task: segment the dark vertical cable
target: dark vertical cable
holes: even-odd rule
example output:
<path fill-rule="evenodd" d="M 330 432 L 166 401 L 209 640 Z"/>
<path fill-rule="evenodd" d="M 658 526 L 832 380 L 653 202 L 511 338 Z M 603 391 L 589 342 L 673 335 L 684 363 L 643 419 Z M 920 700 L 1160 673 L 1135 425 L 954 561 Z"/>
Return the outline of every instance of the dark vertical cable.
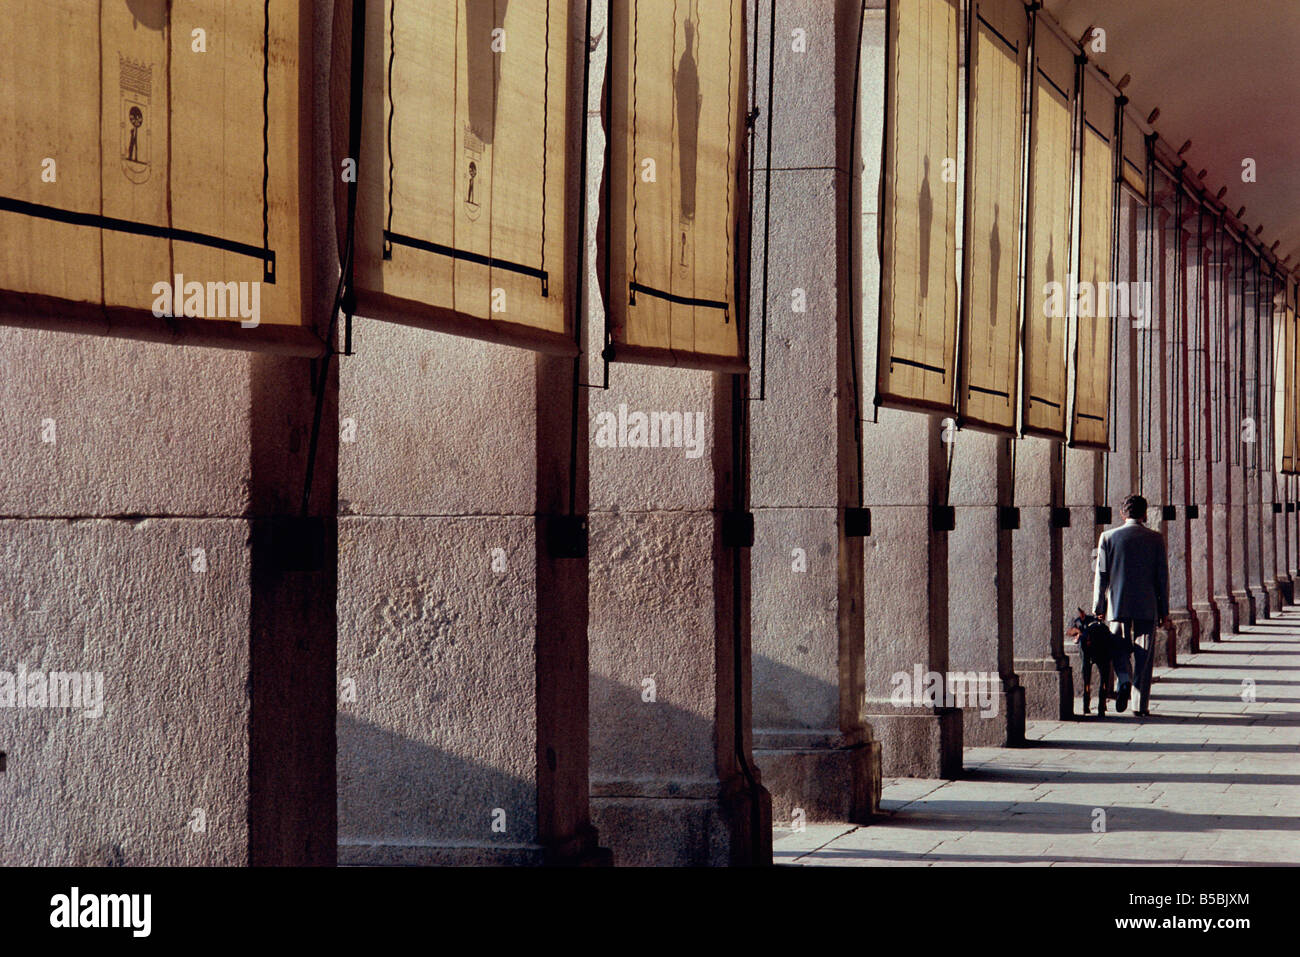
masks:
<path fill-rule="evenodd" d="M 543 0 L 545 7 L 543 82 L 543 115 L 540 238 L 540 269 L 545 274 L 546 254 L 547 199 L 549 142 L 549 80 L 551 9 L 551 0 Z M 542 278 L 542 297 L 548 296 L 547 280 Z M 585 258 L 585 248 L 579 244 L 579 259 Z M 583 108 L 584 118 L 586 110 L 584 101 Z"/>
<path fill-rule="evenodd" d="M 326 334 L 326 352 L 315 381 L 315 401 L 308 449 L 300 514 L 304 518 L 308 517 L 325 400 L 328 389 L 328 369 L 337 352 L 335 345 L 337 321 L 341 309 L 345 311 L 349 330 L 355 301 L 352 284 L 355 253 L 355 221 L 359 175 L 348 184 L 346 228 L 340 259 L 340 273 Z M 351 62 L 349 116 L 349 157 L 356 162 L 359 172 L 364 92 L 364 45 L 366 0 L 353 0 L 352 11 Z"/>
<path fill-rule="evenodd" d="M 395 56 L 395 0 L 390 0 L 389 9 L 389 55 L 387 65 L 387 86 L 388 110 L 386 134 L 386 148 L 388 163 L 387 201 L 386 222 L 386 232 L 391 233 L 393 222 L 394 168 L 394 157 L 392 144 L 394 123 L 395 103 L 393 92 L 393 75 Z M 383 245 L 388 248 L 387 239 Z"/>
<path fill-rule="evenodd" d="M 1107 317 L 1109 353 L 1108 358 L 1108 386 L 1107 445 L 1103 466 L 1103 505 L 1110 501 L 1109 481 L 1112 457 L 1118 450 L 1118 389 L 1116 384 L 1118 367 L 1118 328 L 1112 304 L 1117 298 L 1114 293 L 1118 267 L 1121 190 L 1119 183 L 1122 158 L 1123 112 L 1126 97 L 1116 99 L 1113 137 L 1111 145 L 1112 157 L 1112 177 L 1111 220 L 1109 276 L 1112 282 L 1111 292 L 1106 310 Z M 1101 303 L 1101 295 L 1098 289 L 1096 299 L 1099 308 Z"/>
<path fill-rule="evenodd" d="M 758 77 L 759 31 L 755 28 L 752 32 L 747 76 L 748 80 L 748 108 L 745 119 L 747 143 L 748 174 L 747 195 L 749 200 L 744 211 L 746 218 L 746 232 L 750 253 L 750 265 L 752 271 L 754 224 L 754 203 L 756 172 L 757 167 L 755 145 L 755 125 L 760 114 L 759 106 Z M 755 21 L 758 15 L 757 0 L 748 0 L 753 5 Z M 752 353 L 748 342 L 746 342 L 746 353 Z M 757 400 L 766 399 L 763 394 Z M 760 381 L 766 381 L 764 375 Z M 751 402 L 756 399 L 750 396 Z M 752 301 L 750 307 L 752 313 Z"/>
<path fill-rule="evenodd" d="M 631 0 L 632 10 L 632 141 L 631 161 L 635 171 L 637 163 L 638 119 L 639 9 L 639 0 Z M 633 241 L 632 286 L 636 285 L 638 278 L 639 243 L 638 196 L 637 184 L 640 177 L 634 173 L 632 183 L 632 235 Z M 635 303 L 635 292 L 628 291 L 620 291 L 620 295 L 629 294 L 631 302 Z M 676 6 L 674 1 L 674 28 Z M 607 136 L 611 132 L 607 129 Z"/>
<path fill-rule="evenodd" d="M 269 280 L 274 277 L 274 269 L 268 255 L 270 249 L 269 236 L 269 56 L 270 30 L 270 0 L 264 1 L 263 83 L 263 169 L 262 188 L 263 210 L 263 256 L 265 277 Z"/>
<path fill-rule="evenodd" d="M 1167 421 L 1166 478 L 1164 494 L 1166 502 L 1173 504 L 1175 487 L 1174 468 L 1179 459 L 1181 444 L 1181 401 L 1185 390 L 1180 375 L 1181 367 L 1180 360 L 1182 349 L 1181 338 L 1182 334 L 1179 293 L 1179 271 L 1181 267 L 1181 191 L 1175 186 L 1176 197 L 1172 235 L 1174 268 L 1169 284 L 1172 297 L 1172 306 L 1169 321 L 1171 325 L 1168 367 L 1171 375 L 1172 395 Z M 1164 234 L 1162 229 L 1161 257 L 1165 256 Z"/>
<path fill-rule="evenodd" d="M 761 323 L 760 348 L 760 402 L 766 398 L 766 379 L 769 297 L 769 262 L 772 180 L 773 131 L 774 121 L 773 109 L 776 37 L 775 21 L 777 0 L 770 0 L 770 12 L 767 91 L 765 182 Z"/>
<path fill-rule="evenodd" d="M 1154 261 L 1157 242 L 1154 206 L 1150 198 L 1152 171 L 1148 153 L 1146 180 L 1148 194 L 1145 207 L 1144 230 L 1145 256 L 1144 260 L 1143 283 L 1139 295 L 1143 296 L 1144 320 L 1143 332 L 1145 351 L 1143 403 L 1145 407 L 1145 426 L 1146 436 L 1140 463 L 1140 474 L 1144 481 L 1146 459 L 1154 449 L 1153 414 L 1156 361 L 1156 334 L 1154 280 Z M 1163 359 L 1163 323 L 1160 327 L 1161 357 Z"/>
<path fill-rule="evenodd" d="M 1205 452 L 1204 410 L 1201 406 L 1207 397 L 1202 393 L 1209 393 L 1205 367 L 1208 345 L 1206 341 L 1205 314 L 1205 294 L 1204 285 L 1206 272 L 1204 230 L 1204 205 L 1198 201 L 1197 218 L 1195 323 L 1196 361 L 1194 371 L 1194 393 L 1197 410 L 1194 421 L 1194 459 L 1200 459 Z"/>
<path fill-rule="evenodd" d="M 848 311 L 849 359 L 854 404 L 853 425 L 856 449 L 857 497 L 858 507 L 863 507 L 865 499 L 864 448 L 862 429 L 862 392 L 859 368 L 860 359 L 856 337 L 856 323 L 858 319 L 855 307 L 862 272 L 853 269 L 857 244 L 857 234 L 862 228 L 859 206 L 858 215 L 852 217 L 846 239 L 851 285 L 848 291 Z M 858 161 L 859 103 L 863 35 L 865 22 L 866 0 L 862 0 L 859 13 L 853 86 L 851 98 L 852 108 L 848 164 L 850 196 L 860 191 L 861 174 Z"/>
<path fill-rule="evenodd" d="M 587 190 L 591 45 L 592 0 L 587 0 L 585 14 L 585 31 L 583 43 L 583 74 L 581 94 L 582 115 L 579 152 L 579 166 L 576 177 L 579 187 L 577 222 L 577 250 L 574 284 L 571 294 L 574 301 L 573 331 L 578 352 L 573 361 L 573 386 L 571 398 L 571 421 L 569 479 L 569 515 L 576 514 L 580 404 L 584 334 L 587 318 L 589 299 L 585 294 L 587 257 L 586 222 L 588 213 Z M 566 179 L 573 181 L 575 177 L 566 170 Z M 548 0 L 548 56 L 549 60 L 549 4 Z"/>

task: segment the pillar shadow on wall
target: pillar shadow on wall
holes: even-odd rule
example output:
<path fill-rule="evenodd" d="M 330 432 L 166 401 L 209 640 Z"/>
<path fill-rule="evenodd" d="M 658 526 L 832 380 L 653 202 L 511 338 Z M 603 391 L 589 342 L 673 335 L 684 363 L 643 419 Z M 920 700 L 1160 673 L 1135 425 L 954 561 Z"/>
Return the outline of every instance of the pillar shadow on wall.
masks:
<path fill-rule="evenodd" d="M 339 864 L 420 865 L 453 864 L 541 864 L 543 851 L 535 842 L 537 818 L 535 782 L 341 712 L 349 706 L 341 704 L 337 722 Z M 432 702 L 428 716 L 431 729 L 437 726 L 440 711 L 464 711 L 465 701 Z M 486 750 L 492 747 L 491 740 L 476 741 Z"/>
<path fill-rule="evenodd" d="M 730 709 L 716 718 L 695 713 L 675 702 L 687 697 L 705 676 L 695 669 L 710 667 L 708 662 L 683 662 L 676 675 L 659 663 L 645 663 L 645 674 L 632 676 L 639 684 L 624 683 L 593 671 L 589 676 L 590 714 L 591 815 L 602 845 L 611 849 L 615 866 L 694 866 L 721 865 L 747 853 L 751 817 L 747 783 L 741 773 L 721 780 L 717 770 L 715 724 L 733 720 Z"/>

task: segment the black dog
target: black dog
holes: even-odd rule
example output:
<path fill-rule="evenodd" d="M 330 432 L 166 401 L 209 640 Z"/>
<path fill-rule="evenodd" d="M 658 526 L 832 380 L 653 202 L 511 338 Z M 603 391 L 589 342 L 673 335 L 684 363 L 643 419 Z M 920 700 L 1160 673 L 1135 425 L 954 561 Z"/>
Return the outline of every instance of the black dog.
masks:
<path fill-rule="evenodd" d="M 1090 707 L 1092 666 L 1096 665 L 1099 675 L 1098 716 L 1104 716 L 1106 711 L 1106 698 L 1115 696 L 1110 690 L 1112 683 L 1112 661 L 1116 646 L 1116 638 L 1103 621 L 1079 608 L 1079 613 L 1065 634 L 1076 639 L 1081 653 L 1081 667 L 1084 681 L 1083 702 L 1083 712 L 1087 714 Z"/>

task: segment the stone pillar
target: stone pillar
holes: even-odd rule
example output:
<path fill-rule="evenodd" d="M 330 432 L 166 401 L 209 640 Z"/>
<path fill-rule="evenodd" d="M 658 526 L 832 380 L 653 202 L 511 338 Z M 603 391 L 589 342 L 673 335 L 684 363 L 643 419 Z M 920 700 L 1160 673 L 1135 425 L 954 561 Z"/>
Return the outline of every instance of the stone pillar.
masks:
<path fill-rule="evenodd" d="M 586 560 L 547 547 L 556 514 L 567 510 L 573 361 L 369 320 L 356 321 L 354 356 L 343 359 L 341 417 L 354 442 L 344 443 L 340 473 L 338 796 L 341 864 L 511 864 L 572 863 L 599 858 L 587 818 Z M 584 485 L 576 475 L 580 515 Z M 577 437 L 585 449 L 585 421 Z"/>
<path fill-rule="evenodd" d="M 1263 542 L 1264 514 L 1260 464 L 1264 439 L 1261 395 L 1263 358 L 1262 342 L 1259 338 L 1259 325 L 1253 264 L 1244 261 L 1240 267 L 1244 272 L 1244 279 L 1239 285 L 1241 301 L 1239 322 L 1242 328 L 1240 343 L 1244 365 L 1240 378 L 1243 388 L 1243 396 L 1239 405 L 1242 422 L 1239 429 L 1241 467 L 1244 485 L 1244 501 L 1243 529 L 1245 561 L 1245 580 L 1251 604 L 1251 623 L 1269 617 L 1272 609 L 1264 582 L 1263 559 Z"/>
<path fill-rule="evenodd" d="M 942 417 L 878 408 L 877 421 L 863 428 L 867 503 L 872 510 L 872 536 L 865 543 L 866 714 L 882 746 L 883 775 L 956 778 L 961 769 L 963 709 L 925 704 L 916 677 L 948 673 L 949 534 L 936 527 L 936 509 L 944 499 L 947 444 L 943 437 L 951 434 Z M 874 335 L 868 334 L 870 353 L 875 351 Z M 866 368 L 875 368 L 872 354 Z"/>
<path fill-rule="evenodd" d="M 1063 602 L 1066 619 L 1071 619 L 1079 608 L 1092 612 L 1093 592 L 1097 543 L 1104 526 L 1096 524 L 1097 508 L 1103 496 L 1103 453 L 1087 449 L 1067 448 L 1065 452 L 1063 484 L 1065 506 L 1068 510 L 1069 526 L 1062 530 Z M 1073 671 L 1078 665 L 1078 646 L 1072 642 L 1065 647 Z M 1082 676 L 1076 673 L 1072 685 L 1076 699 L 1082 693 Z M 1069 621 L 1062 621 L 1061 628 L 1065 627 Z"/>
<path fill-rule="evenodd" d="M 266 557 L 263 538 L 251 545 L 254 421 L 265 427 L 265 390 L 254 391 L 249 354 L 5 328 L 0 329 L 0 430 L 7 442 L 0 466 L 0 595 L 0 671 L 83 672 L 101 675 L 96 704 L 81 708 L 0 707 L 0 803 L 0 864 L 14 866 L 245 866 L 253 858 L 250 829 L 252 595 L 253 565 Z M 287 473 L 297 458 L 284 447 L 277 464 Z M 256 587 L 260 609 L 270 595 L 263 575 Z M 278 403 L 303 384 L 295 377 L 274 400 Z M 270 484 L 264 457 L 257 471 L 263 488 Z"/>
<path fill-rule="evenodd" d="M 1284 606 L 1294 603 L 1296 595 L 1291 569 L 1290 555 L 1294 545 L 1294 535 L 1291 510 L 1293 503 L 1290 480 L 1288 476 L 1280 474 L 1277 470 L 1280 465 L 1276 460 L 1273 472 L 1273 481 L 1275 489 L 1275 499 L 1279 510 L 1275 512 L 1277 573 L 1278 584 L 1282 594 Z M 1275 424 L 1275 428 L 1281 428 L 1280 422 Z"/>
<path fill-rule="evenodd" d="M 1203 237 L 1196 235 L 1198 219 L 1194 213 L 1187 222 L 1193 233 L 1187 244 L 1187 370 L 1192 383 L 1190 391 L 1190 453 L 1192 474 L 1189 490 L 1189 510 L 1195 508 L 1199 514 L 1192 521 L 1188 553 L 1190 557 L 1192 608 L 1199 621 L 1199 639 L 1201 643 L 1219 640 L 1220 610 L 1214 598 L 1214 547 L 1212 499 L 1214 495 L 1213 448 L 1213 423 L 1209 385 L 1212 372 L 1208 342 L 1211 326 L 1206 282 L 1209 274 L 1208 254 Z"/>
<path fill-rule="evenodd" d="M 669 410 L 691 416 L 688 438 L 698 426 L 703 446 L 690 448 L 590 447 L 591 519 L 590 655 L 591 756 L 590 779 L 592 818 L 616 865 L 742 865 L 771 863 L 771 801 L 751 752 L 750 663 L 750 551 L 742 533 L 749 500 L 746 424 L 750 385 L 748 377 L 615 362 L 610 368 L 609 389 L 586 389 L 586 428 L 594 430 L 598 415 Z M 594 4 L 592 76 L 603 76 L 608 49 L 606 4 Z M 588 319 L 589 362 L 598 370 L 604 314 L 594 295 Z M 605 143 L 596 114 L 588 151 L 598 173 Z M 591 205 L 588 234 L 594 254 L 596 204 Z"/>
<path fill-rule="evenodd" d="M 1024 691 L 1026 718 L 1032 720 L 1064 720 L 1073 715 L 1072 671 L 1066 654 L 1064 632 L 1071 617 L 1063 603 L 1062 553 L 1063 529 L 1053 520 L 1063 499 L 1062 480 L 1063 442 L 1031 436 L 1018 440 L 1015 453 L 1015 500 L 1020 512 L 1020 529 L 1012 534 L 1014 625 L 1014 670 Z"/>
<path fill-rule="evenodd" d="M 587 508 L 587 423 L 575 393 L 589 372 L 576 360 L 358 317 L 354 326 L 354 356 L 342 357 L 340 410 L 326 431 L 342 435 L 339 476 L 337 797 L 340 863 L 368 865 L 586 864 L 608 862 L 588 818 L 588 562 L 583 521 Z M 563 274 L 577 276 L 583 254 L 571 219 Z M 581 83 L 571 76 L 570 109 L 579 116 L 585 105 Z M 569 127 L 570 146 L 580 143 L 581 125 Z M 570 187 L 579 188 L 582 170 L 572 169 Z"/>
<path fill-rule="evenodd" d="M 301 515 L 315 404 L 309 360 L 255 355 L 250 361 L 252 457 L 250 496 L 250 672 L 249 863 L 256 866 L 333 865 L 337 861 L 336 746 L 334 731 L 336 700 L 335 665 L 337 618 L 337 428 L 338 372 L 334 361 L 316 363 L 317 386 L 324 390 L 322 424 L 315 454 L 307 517 Z"/>
<path fill-rule="evenodd" d="M 1157 261 L 1156 287 L 1152 297 L 1164 306 L 1155 313 L 1163 335 L 1163 351 L 1161 391 L 1167 411 L 1162 432 L 1164 438 L 1167 502 L 1174 510 L 1174 519 L 1162 522 L 1168 552 L 1170 576 L 1170 618 L 1173 626 L 1172 643 L 1167 652 L 1168 661 L 1175 663 L 1180 655 L 1193 652 L 1198 646 L 1199 621 L 1190 608 L 1190 543 L 1193 524 L 1188 518 L 1189 486 L 1189 412 L 1190 380 L 1187 361 L 1186 270 L 1178 274 L 1179 263 L 1185 261 L 1187 236 L 1167 207 L 1158 209 L 1161 245 Z"/>
<path fill-rule="evenodd" d="M 1295 475 L 1283 476 L 1286 490 L 1286 503 L 1284 511 L 1286 521 L 1287 555 L 1287 569 L 1292 585 L 1292 595 L 1291 602 L 1295 603 L 1300 596 L 1296 594 L 1296 582 L 1300 580 L 1300 505 L 1297 505 L 1298 498 L 1297 489 L 1298 481 Z"/>
<path fill-rule="evenodd" d="M 913 703 L 921 698 L 916 675 L 948 674 L 948 533 L 936 530 L 934 505 L 944 502 L 948 439 L 954 436 L 941 417 L 869 406 L 873 411 L 863 424 L 862 464 L 866 504 L 872 511 L 872 536 L 864 541 L 865 715 L 881 745 L 884 776 L 955 777 L 961 772 L 962 710 Z M 863 268 L 862 325 L 862 388 L 874 404 L 879 312 L 879 249 L 874 220 L 865 220 L 860 246 Z M 868 9 L 863 31 L 862 106 L 863 116 L 883 116 L 885 67 L 885 10 Z M 877 209 L 880 178 L 880 151 L 869 147 L 883 136 L 883 128 L 872 126 L 868 139 L 864 127 L 863 169 L 860 183 L 861 209 Z"/>
<path fill-rule="evenodd" d="M 336 372 L 304 359 L 4 327 L 0 332 L 0 428 L 8 452 L 0 463 L 0 595 L 0 671 L 74 671 L 89 677 L 79 708 L 0 707 L 0 865 L 86 866 L 331 865 L 336 855 L 334 711 Z M 336 265 L 309 256 L 303 276 L 320 310 L 304 318 L 323 334 L 337 276 Z M 326 424 L 315 449 L 315 478 L 306 519 L 300 517 L 318 385 Z M 333 164 L 321 163 L 311 188 L 328 196 Z M 309 208 L 303 228 L 311 229 L 332 220 Z M 315 155 L 327 155 L 326 136 L 318 129 Z M 317 41 L 329 34 L 327 18 L 318 18 Z"/>
<path fill-rule="evenodd" d="M 1223 329 L 1226 337 L 1223 353 L 1226 359 L 1223 376 L 1224 415 L 1224 443 L 1223 456 L 1228 475 L 1227 486 L 1230 492 L 1227 528 L 1228 552 L 1231 570 L 1231 594 L 1239 625 L 1254 624 L 1259 593 L 1250 588 L 1251 560 L 1247 524 L 1251 509 L 1247 471 L 1247 452 L 1250 446 L 1246 436 L 1246 420 L 1250 414 L 1247 386 L 1253 363 L 1244 334 L 1243 262 L 1233 245 L 1225 240 Z"/>
<path fill-rule="evenodd" d="M 807 51 L 794 53 L 789 43 L 777 43 L 771 183 L 773 213 L 768 255 L 766 399 L 752 402 L 751 452 L 755 534 L 753 554 L 754 754 L 773 802 L 773 819 L 780 825 L 799 811 L 803 821 L 868 822 L 879 803 L 879 746 L 862 717 L 863 657 L 862 535 L 845 523 L 845 509 L 857 507 L 861 370 L 856 370 L 853 287 L 858 271 L 845 254 L 848 230 L 859 226 L 853 219 L 850 149 L 854 71 L 836 67 L 856 60 L 860 3 L 798 0 L 777 6 L 777 36 L 805 30 Z M 751 272 L 751 356 L 761 356 L 762 225 L 757 222 Z M 767 45 L 762 43 L 755 82 L 761 111 L 755 129 L 755 144 L 766 144 Z M 757 155 L 755 210 L 765 208 L 765 155 Z M 752 25 L 765 36 L 774 4 L 761 0 Z M 874 221 L 874 205 L 864 215 Z"/>
<path fill-rule="evenodd" d="M 1150 502 L 1148 525 L 1164 536 L 1171 570 L 1170 609 L 1181 599 L 1173 571 L 1182 559 L 1182 525 L 1176 521 L 1177 508 L 1172 490 L 1170 454 L 1174 430 L 1172 420 L 1175 405 L 1172 375 L 1168 367 L 1168 341 L 1172 327 L 1164 290 L 1164 210 L 1137 206 L 1132 236 L 1136 252 L 1133 279 L 1143 291 L 1129 301 L 1140 308 L 1130 308 L 1136 359 L 1136 451 L 1140 491 Z M 1154 644 L 1157 664 L 1168 666 L 1177 663 L 1177 625 L 1170 629 L 1158 629 Z M 1166 517 L 1166 508 L 1173 508 L 1173 517 Z"/>
<path fill-rule="evenodd" d="M 1296 593 L 1296 581 L 1300 581 L 1300 507 L 1297 503 L 1296 477 L 1292 475 L 1282 476 L 1287 488 L 1287 505 L 1283 506 L 1287 527 L 1287 572 L 1291 577 L 1292 603 L 1299 597 Z"/>
<path fill-rule="evenodd" d="M 1271 285 L 1261 274 L 1257 314 L 1261 359 L 1260 366 L 1261 388 L 1259 464 L 1261 491 L 1261 519 L 1263 528 L 1264 582 L 1269 598 L 1270 612 L 1276 616 L 1287 603 L 1283 581 L 1286 576 L 1283 550 L 1285 546 L 1284 506 L 1276 470 L 1276 431 L 1281 427 L 1275 418 L 1275 389 L 1274 370 L 1276 349 L 1270 297 Z"/>
<path fill-rule="evenodd" d="M 965 747 L 1019 745 L 1025 741 L 1025 714 L 1024 693 L 1014 668 L 1014 588 L 1012 554 L 1015 521 L 1011 522 L 1011 439 L 964 429 L 954 445 L 951 500 L 956 510 L 955 528 L 949 535 L 949 606 L 950 688 L 963 713 L 963 743 Z"/>
<path fill-rule="evenodd" d="M 1218 239 L 1213 230 L 1207 238 L 1209 349 L 1207 359 L 1210 375 L 1208 446 L 1209 456 L 1207 464 L 1212 474 L 1210 502 L 1213 543 L 1211 551 L 1213 588 L 1212 596 L 1220 615 L 1220 635 L 1238 632 L 1241 622 L 1238 606 L 1233 596 L 1237 574 L 1234 557 L 1234 542 L 1230 532 L 1233 521 L 1234 492 L 1231 459 L 1232 454 L 1230 373 L 1229 344 L 1231 339 L 1228 314 L 1228 287 L 1231 274 Z"/>

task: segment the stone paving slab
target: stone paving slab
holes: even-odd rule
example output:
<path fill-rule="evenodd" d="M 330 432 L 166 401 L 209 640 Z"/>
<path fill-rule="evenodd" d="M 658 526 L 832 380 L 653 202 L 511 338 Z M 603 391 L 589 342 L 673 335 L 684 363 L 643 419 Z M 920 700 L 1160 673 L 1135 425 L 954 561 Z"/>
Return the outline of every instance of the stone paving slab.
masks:
<path fill-rule="evenodd" d="M 804 831 L 774 830 L 775 861 L 805 866 L 1124 866 L 1300 864 L 1300 664 L 1300 608 L 1291 605 L 1278 616 L 1185 657 L 1176 669 L 1158 668 L 1148 720 L 1128 712 L 1067 722 L 1030 722 L 1027 748 L 967 748 L 960 780 L 886 779 L 880 820 L 868 825 L 809 824 Z"/>

